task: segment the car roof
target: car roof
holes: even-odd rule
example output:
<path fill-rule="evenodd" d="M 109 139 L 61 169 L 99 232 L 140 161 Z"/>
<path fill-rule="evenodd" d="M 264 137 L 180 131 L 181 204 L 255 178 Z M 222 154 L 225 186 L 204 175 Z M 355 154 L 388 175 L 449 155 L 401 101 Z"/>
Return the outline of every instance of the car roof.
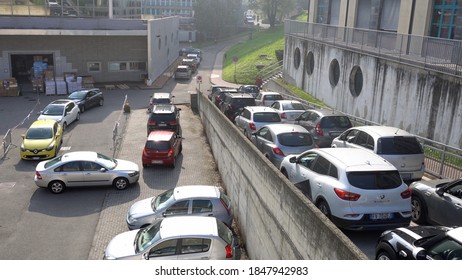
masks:
<path fill-rule="evenodd" d="M 319 114 L 323 116 L 346 116 L 346 115 L 342 113 L 331 109 L 326 109 L 323 108 L 319 109 L 309 109 L 305 111 L 309 111 L 316 112 Z"/>
<path fill-rule="evenodd" d="M 263 92 L 261 90 L 260 94 L 265 95 L 281 95 L 281 94 L 277 92 L 273 92 L 269 91 Z"/>
<path fill-rule="evenodd" d="M 247 93 L 235 92 L 237 93 L 233 92 L 226 92 L 230 94 L 228 95 L 231 96 L 233 98 L 245 98 L 254 99 L 254 98 L 251 94 Z"/>
<path fill-rule="evenodd" d="M 92 151 L 78 151 L 74 152 L 69 152 L 62 155 L 61 161 L 64 162 L 76 160 L 80 160 L 82 159 L 95 161 L 97 157 L 97 153 Z"/>
<path fill-rule="evenodd" d="M 184 68 L 188 69 L 190 67 L 186 65 L 179 65 L 178 64 L 177 69 L 180 68 Z"/>
<path fill-rule="evenodd" d="M 220 196 L 220 191 L 218 187 L 209 185 L 190 185 L 186 186 L 183 186 L 175 187 L 174 192 L 174 196 L 176 200 L 188 198 L 199 197 L 208 197 L 219 198 Z"/>
<path fill-rule="evenodd" d="M 456 240 L 460 243 L 462 243 L 462 227 L 458 227 L 456 228 L 451 230 L 447 232 L 447 235 Z"/>
<path fill-rule="evenodd" d="M 285 100 L 278 100 L 274 101 L 274 102 L 286 104 L 291 103 L 297 103 L 301 104 L 303 103 L 297 100 L 289 100 L 283 99 Z"/>
<path fill-rule="evenodd" d="M 337 165 L 346 167 L 346 172 L 357 171 L 397 171 L 396 167 L 383 158 L 376 154 L 370 151 L 360 149 L 344 148 L 321 148 L 319 149 L 311 150 L 325 157 Z"/>
<path fill-rule="evenodd" d="M 169 114 L 173 112 L 174 112 L 175 108 L 176 107 L 172 104 L 156 104 L 153 106 L 152 113 L 153 114 Z"/>
<path fill-rule="evenodd" d="M 46 119 L 42 120 L 37 120 L 32 123 L 30 127 L 30 128 L 35 127 L 53 127 L 56 122 L 56 120 L 50 119 Z"/>
<path fill-rule="evenodd" d="M 169 98 L 171 97 L 171 93 L 165 92 L 156 92 L 155 94 L 154 92 L 152 98 Z M 187 67 L 186 65 L 185 67 Z"/>
<path fill-rule="evenodd" d="M 194 216 L 174 216 L 162 220 L 160 228 L 160 232 L 161 238 L 166 238 L 178 236 L 198 235 L 211 236 L 218 236 L 217 222 L 216 218 L 212 217 Z"/>
<path fill-rule="evenodd" d="M 263 126 L 266 127 L 267 127 L 277 135 L 282 133 L 291 132 L 305 133 L 309 133 L 307 129 L 300 125 L 296 124 L 291 124 L 287 123 L 287 124 L 280 123 L 276 123 L 274 124 L 270 124 Z"/>
<path fill-rule="evenodd" d="M 358 127 L 353 127 L 356 129 L 367 132 L 367 133 L 376 138 L 380 137 L 393 136 L 414 136 L 414 135 L 406 131 L 399 128 L 387 126 L 360 126 Z"/>
<path fill-rule="evenodd" d="M 274 112 L 278 113 L 276 112 L 278 111 L 273 108 L 266 106 L 246 106 L 245 109 L 247 109 L 253 113 L 262 112 Z"/>
<path fill-rule="evenodd" d="M 153 130 L 155 131 L 151 131 L 148 137 L 147 141 L 169 141 L 175 132 L 171 131 L 157 130 Z"/>

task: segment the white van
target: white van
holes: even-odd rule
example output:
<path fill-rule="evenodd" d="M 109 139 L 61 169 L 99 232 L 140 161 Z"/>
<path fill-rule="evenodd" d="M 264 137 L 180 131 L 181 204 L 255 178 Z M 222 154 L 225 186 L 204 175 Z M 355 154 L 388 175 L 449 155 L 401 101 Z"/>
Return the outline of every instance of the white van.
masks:
<path fill-rule="evenodd" d="M 420 180 L 423 176 L 425 169 L 424 161 L 425 157 L 422 147 L 415 136 L 399 128 L 386 126 L 360 126 L 348 129 L 343 133 L 332 141 L 332 147 L 336 147 L 359 148 L 374 152 L 387 160 L 397 168 L 404 181 L 413 181 Z"/>

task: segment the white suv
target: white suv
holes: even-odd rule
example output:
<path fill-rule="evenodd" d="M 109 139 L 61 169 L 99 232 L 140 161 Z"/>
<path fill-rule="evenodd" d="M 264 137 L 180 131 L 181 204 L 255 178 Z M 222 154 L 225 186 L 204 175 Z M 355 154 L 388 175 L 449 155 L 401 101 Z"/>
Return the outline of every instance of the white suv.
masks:
<path fill-rule="evenodd" d="M 243 108 L 235 118 L 235 123 L 240 130 L 243 131 L 244 135 L 250 140 L 251 135 L 258 130 L 263 126 L 268 124 L 281 123 L 281 119 L 278 111 L 272 108 L 264 106 L 248 106 Z"/>
<path fill-rule="evenodd" d="M 284 158 L 280 167 L 281 172 L 293 183 L 329 218 L 339 227 L 350 230 L 383 229 L 400 227 L 409 225 L 411 220 L 411 193 L 408 187 L 402 180 L 396 168 L 390 163 L 376 154 L 360 149 L 336 148 L 323 148 L 310 150 L 296 156 L 292 155 Z"/>
<path fill-rule="evenodd" d="M 425 157 L 422 147 L 415 136 L 401 129 L 395 127 L 381 126 L 360 126 L 348 129 L 332 141 L 332 147 L 337 147 L 358 148 L 376 153 L 390 162 L 398 169 L 403 180 L 408 181 L 416 181 L 421 179 L 424 173 L 425 169 L 424 161 Z"/>

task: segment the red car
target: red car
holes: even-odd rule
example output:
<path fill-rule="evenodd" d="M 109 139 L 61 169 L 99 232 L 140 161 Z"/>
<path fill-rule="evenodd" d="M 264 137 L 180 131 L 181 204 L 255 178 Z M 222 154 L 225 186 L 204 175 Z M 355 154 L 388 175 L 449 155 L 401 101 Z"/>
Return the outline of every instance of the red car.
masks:
<path fill-rule="evenodd" d="M 149 134 L 143 150 L 142 157 L 142 164 L 144 168 L 150 165 L 165 165 L 174 168 L 176 164 L 177 156 L 181 153 L 182 149 L 182 137 L 173 131 L 155 130 Z"/>

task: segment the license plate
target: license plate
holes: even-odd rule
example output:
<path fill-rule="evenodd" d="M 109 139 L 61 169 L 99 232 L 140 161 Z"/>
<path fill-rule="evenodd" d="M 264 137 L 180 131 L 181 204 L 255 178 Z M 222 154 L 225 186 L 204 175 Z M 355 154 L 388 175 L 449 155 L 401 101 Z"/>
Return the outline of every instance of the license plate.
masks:
<path fill-rule="evenodd" d="M 39 160 L 41 158 L 39 157 L 32 157 L 32 160 Z"/>
<path fill-rule="evenodd" d="M 159 126 L 163 127 L 167 126 L 167 124 L 159 124 Z"/>
<path fill-rule="evenodd" d="M 152 160 L 151 163 L 154 164 L 161 164 L 164 162 L 161 160 Z"/>
<path fill-rule="evenodd" d="M 375 214 L 370 214 L 370 219 L 373 220 L 383 220 L 392 219 L 393 217 L 393 213 L 373 213 Z"/>
<path fill-rule="evenodd" d="M 411 174 L 407 173 L 405 174 L 401 174 L 402 179 L 411 179 Z"/>

